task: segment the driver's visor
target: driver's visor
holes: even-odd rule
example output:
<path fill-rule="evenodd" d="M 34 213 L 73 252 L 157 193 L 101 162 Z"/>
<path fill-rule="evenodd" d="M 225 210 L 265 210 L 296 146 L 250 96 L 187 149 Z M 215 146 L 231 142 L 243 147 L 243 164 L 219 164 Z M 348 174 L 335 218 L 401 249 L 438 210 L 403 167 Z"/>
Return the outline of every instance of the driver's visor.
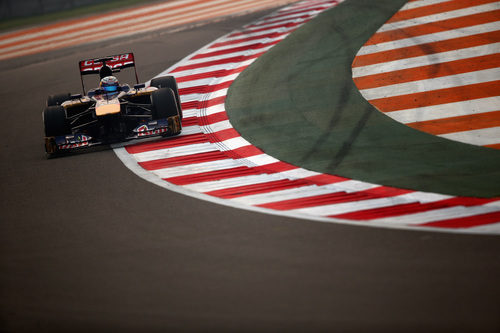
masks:
<path fill-rule="evenodd" d="M 115 92 L 119 89 L 118 88 L 117 86 L 105 86 L 101 88 L 107 92 Z"/>

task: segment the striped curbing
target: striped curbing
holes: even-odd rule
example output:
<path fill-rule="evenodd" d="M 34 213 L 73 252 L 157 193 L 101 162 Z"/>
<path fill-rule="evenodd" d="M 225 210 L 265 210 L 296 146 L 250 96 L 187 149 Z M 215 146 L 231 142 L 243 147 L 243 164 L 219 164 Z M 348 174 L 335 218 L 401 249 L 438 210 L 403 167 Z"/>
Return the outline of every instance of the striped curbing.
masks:
<path fill-rule="evenodd" d="M 293 2 L 298 0 L 177 0 L 163 3 L 143 6 L 90 17 L 71 20 L 53 24 L 0 34 L 0 60 L 8 59 L 86 43 L 100 41 L 163 29 L 177 27 L 182 25 L 198 23 L 205 20 L 212 20 L 222 16 L 233 15 L 276 7 Z"/>
<path fill-rule="evenodd" d="M 413 128 L 448 139 L 469 144 L 500 149 L 500 1 L 488 0 L 465 0 L 443 1 L 419 0 L 409 2 L 373 35 L 359 51 L 352 65 L 353 79 L 364 98 L 386 115 Z"/>
<path fill-rule="evenodd" d="M 246 140 L 231 126 L 225 108 L 225 101 L 228 87 L 240 73 L 268 49 L 321 12 L 336 5 L 341 1 L 325 0 L 306 0 L 280 10 L 254 23 L 220 38 L 158 75 L 174 75 L 178 80 L 182 104 L 184 110 L 183 131 L 179 137 L 138 143 L 128 146 L 115 148 L 116 155 L 134 172 L 148 181 L 177 192 L 224 205 L 268 213 L 322 221 L 418 230 L 500 233 L 500 198 L 486 199 L 460 197 L 393 188 L 311 171 L 280 161 L 266 154 Z M 420 8 L 413 1 L 414 8 Z"/>

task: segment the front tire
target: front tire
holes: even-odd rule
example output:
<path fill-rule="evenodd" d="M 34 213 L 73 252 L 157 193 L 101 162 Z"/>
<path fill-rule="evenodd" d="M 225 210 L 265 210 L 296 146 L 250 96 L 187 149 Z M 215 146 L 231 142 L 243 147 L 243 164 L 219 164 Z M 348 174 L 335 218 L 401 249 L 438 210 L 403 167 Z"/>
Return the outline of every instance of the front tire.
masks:
<path fill-rule="evenodd" d="M 65 135 L 70 133 L 70 129 L 69 124 L 66 117 L 65 109 L 61 106 L 49 106 L 43 111 L 44 128 L 46 137 L 53 137 Z"/>
<path fill-rule="evenodd" d="M 169 118 L 170 117 L 179 115 L 179 110 L 175 96 L 174 92 L 169 88 L 161 88 L 151 93 L 152 107 L 152 116 L 153 120 Z"/>
<path fill-rule="evenodd" d="M 159 88 L 170 88 L 173 92 L 174 93 L 178 108 L 180 116 L 182 120 L 183 115 L 182 110 L 178 87 L 176 80 L 174 76 L 164 76 L 156 78 L 155 78 L 151 80 L 151 86 Z"/>

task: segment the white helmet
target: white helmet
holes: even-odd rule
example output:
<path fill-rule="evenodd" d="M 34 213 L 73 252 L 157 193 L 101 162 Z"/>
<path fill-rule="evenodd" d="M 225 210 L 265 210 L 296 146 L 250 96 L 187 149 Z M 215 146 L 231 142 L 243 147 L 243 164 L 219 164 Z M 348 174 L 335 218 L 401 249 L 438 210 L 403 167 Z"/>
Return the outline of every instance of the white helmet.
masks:
<path fill-rule="evenodd" d="M 114 93 L 118 92 L 119 88 L 119 83 L 118 79 L 114 76 L 107 76 L 102 79 L 101 79 L 100 83 L 99 88 L 103 90 L 107 93 Z"/>

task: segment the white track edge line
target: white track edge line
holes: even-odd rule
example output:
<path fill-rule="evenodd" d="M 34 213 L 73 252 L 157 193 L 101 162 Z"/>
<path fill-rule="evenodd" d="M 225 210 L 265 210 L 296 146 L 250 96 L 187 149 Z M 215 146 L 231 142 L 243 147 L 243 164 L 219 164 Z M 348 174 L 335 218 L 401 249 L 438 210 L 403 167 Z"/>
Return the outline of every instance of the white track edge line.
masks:
<path fill-rule="evenodd" d="M 474 228 L 466 228 L 458 229 L 414 226 L 398 225 L 390 225 L 381 223 L 364 221 L 355 221 L 317 216 L 269 209 L 242 204 L 229 200 L 219 198 L 185 189 L 180 186 L 174 185 L 163 180 L 142 168 L 130 158 L 125 148 L 114 148 L 114 151 L 117 156 L 124 164 L 128 168 L 138 176 L 147 181 L 168 190 L 197 199 L 228 207 L 277 216 L 282 216 L 291 218 L 318 222 L 340 224 L 352 226 L 363 227 L 383 228 L 385 229 L 424 232 L 432 232 L 462 234 L 474 234 L 474 236 L 483 236 L 500 235 L 500 230 L 483 234 L 478 231 L 474 232 Z"/>

